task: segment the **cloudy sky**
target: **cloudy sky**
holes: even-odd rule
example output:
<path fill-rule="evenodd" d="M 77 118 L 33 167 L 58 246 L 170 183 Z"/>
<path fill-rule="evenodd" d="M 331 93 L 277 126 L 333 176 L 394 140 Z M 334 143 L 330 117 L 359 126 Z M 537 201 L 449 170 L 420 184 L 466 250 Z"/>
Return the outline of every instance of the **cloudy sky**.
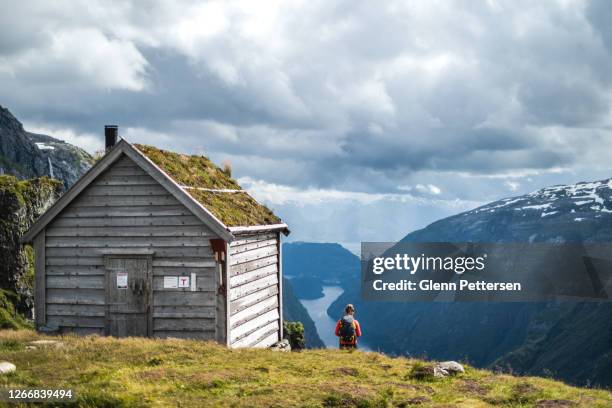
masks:
<path fill-rule="evenodd" d="M 206 154 L 218 163 L 229 159 L 240 182 L 277 211 L 293 227 L 292 239 L 349 242 L 396 239 L 434 220 L 495 199 L 535 190 L 541 186 L 612 177 L 611 95 L 612 68 L 612 4 L 607 1 L 402 1 L 376 2 L 354 1 L 213 2 L 161 1 L 103 1 L 15 2 L 8 13 L 0 13 L 0 104 L 9 108 L 29 129 L 62 138 L 93 152 L 101 147 L 103 124 L 115 123 L 130 142 L 144 142 L 184 152 Z"/>

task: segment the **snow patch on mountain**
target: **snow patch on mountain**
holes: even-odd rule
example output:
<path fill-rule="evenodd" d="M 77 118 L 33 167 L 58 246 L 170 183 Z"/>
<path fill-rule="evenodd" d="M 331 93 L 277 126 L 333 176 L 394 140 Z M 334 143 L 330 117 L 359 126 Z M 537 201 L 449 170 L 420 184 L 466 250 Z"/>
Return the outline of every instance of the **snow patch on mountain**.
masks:
<path fill-rule="evenodd" d="M 571 185 L 559 185 L 543 188 L 523 196 L 506 198 L 472 210 L 468 214 L 504 212 L 510 210 L 518 216 L 525 217 L 521 212 L 529 212 L 542 218 L 554 215 L 558 216 L 570 213 L 612 213 L 612 178 L 600 181 L 588 182 L 582 182 Z M 586 217 L 574 217 L 574 221 L 581 221 Z M 600 214 L 593 217 L 599 218 Z"/>

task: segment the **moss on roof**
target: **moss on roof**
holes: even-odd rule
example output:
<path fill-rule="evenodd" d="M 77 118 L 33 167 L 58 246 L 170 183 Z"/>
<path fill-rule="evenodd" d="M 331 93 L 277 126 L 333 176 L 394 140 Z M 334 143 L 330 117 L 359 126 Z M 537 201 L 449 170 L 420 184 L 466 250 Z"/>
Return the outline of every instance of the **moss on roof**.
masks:
<path fill-rule="evenodd" d="M 281 223 L 281 220 L 276 216 L 265 206 L 259 203 L 246 192 L 215 192 L 192 189 L 186 191 L 195 199 L 208 209 L 228 227 L 243 226 L 269 225 Z"/>
<path fill-rule="evenodd" d="M 234 180 L 226 174 L 211 161 L 207 158 L 203 156 L 181 154 L 156 148 L 148 145 L 135 144 L 134 146 L 145 155 L 179 184 L 194 187 L 220 189 L 241 189 L 240 185 Z"/>
<path fill-rule="evenodd" d="M 204 156 L 186 155 L 159 149 L 152 146 L 136 144 L 135 147 L 171 177 L 179 185 L 191 187 L 184 190 L 228 227 L 268 225 L 277 224 L 282 222 L 270 209 L 259 203 L 245 191 L 241 188 L 239 184 Z M 239 192 L 208 191 L 201 189 L 242 190 Z"/>

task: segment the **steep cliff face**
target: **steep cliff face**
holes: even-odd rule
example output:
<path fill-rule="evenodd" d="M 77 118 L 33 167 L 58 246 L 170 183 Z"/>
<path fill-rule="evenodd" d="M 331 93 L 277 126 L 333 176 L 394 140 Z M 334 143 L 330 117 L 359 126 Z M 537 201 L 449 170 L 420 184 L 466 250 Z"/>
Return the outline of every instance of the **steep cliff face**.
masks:
<path fill-rule="evenodd" d="M 30 226 L 59 196 L 62 191 L 69 187 L 93 165 L 93 158 L 85 151 L 75 146 L 49 136 L 27 132 L 9 110 L 0 105 L 0 288 L 2 295 L 0 302 L 0 314 L 5 317 L 0 319 L 0 326 L 12 327 L 9 317 L 16 311 L 28 317 L 32 316 L 33 296 L 33 249 L 27 245 L 24 249 L 18 240 Z M 9 303 L 15 306 L 7 307 Z"/>
<path fill-rule="evenodd" d="M 31 247 L 22 247 L 20 239 L 23 234 L 41 214 L 57 200 L 63 189 L 63 184 L 59 181 L 44 177 L 28 180 L 18 180 L 15 176 L 1 175 L 0 180 L 0 288 L 15 294 L 15 306 L 18 312 L 30 317 L 33 304 L 33 252 Z"/>
<path fill-rule="evenodd" d="M 60 180 L 64 183 L 64 187 L 69 187 L 93 165 L 93 159 L 87 152 L 75 146 L 49 136 L 31 133 L 24 130 L 23 126 L 11 113 L 8 109 L 0 106 L 0 174 L 10 174 L 22 179 L 46 176 Z"/>

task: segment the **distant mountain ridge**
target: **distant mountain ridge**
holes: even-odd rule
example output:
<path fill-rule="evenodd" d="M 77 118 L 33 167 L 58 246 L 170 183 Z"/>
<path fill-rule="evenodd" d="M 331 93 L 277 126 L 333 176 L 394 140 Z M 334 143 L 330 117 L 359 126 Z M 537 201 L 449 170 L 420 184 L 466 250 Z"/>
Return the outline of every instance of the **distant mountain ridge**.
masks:
<path fill-rule="evenodd" d="M 539 375 L 548 375 L 574 383 L 607 386 L 612 386 L 612 303 L 599 302 L 577 303 L 403 303 L 361 302 L 359 282 L 355 280 L 329 309 L 329 315 L 336 315 L 347 302 L 357 303 L 358 315 L 368 339 L 368 344 L 385 352 L 429 357 L 435 359 L 463 359 L 482 367 L 500 367 L 517 373 Z M 469 211 L 437 221 L 420 230 L 408 234 L 402 241 L 414 242 L 612 242 L 612 179 L 547 187 L 525 195 L 502 199 Z"/>
<path fill-rule="evenodd" d="M 316 299 L 323 296 L 322 286 L 342 286 L 358 277 L 359 259 L 351 252 L 339 244 L 333 243 L 291 242 L 283 245 L 283 270 L 286 277 L 291 280 L 295 293 L 299 299 Z"/>
<path fill-rule="evenodd" d="M 82 149 L 65 142 L 46 135 L 32 133 L 24 130 L 22 123 L 6 108 L 0 106 L 0 174 L 9 174 L 24 179 L 46 176 L 60 180 L 64 183 L 65 188 L 69 187 L 93 165 L 93 157 Z"/>
<path fill-rule="evenodd" d="M 555 242 L 559 241 L 594 242 L 605 242 L 612 241 L 612 179 L 605 180 L 547 187 L 522 196 L 512 197 L 493 202 L 469 211 L 434 222 L 425 228 L 409 234 L 402 240 L 408 242 L 447 241 L 510 242 Z"/>

